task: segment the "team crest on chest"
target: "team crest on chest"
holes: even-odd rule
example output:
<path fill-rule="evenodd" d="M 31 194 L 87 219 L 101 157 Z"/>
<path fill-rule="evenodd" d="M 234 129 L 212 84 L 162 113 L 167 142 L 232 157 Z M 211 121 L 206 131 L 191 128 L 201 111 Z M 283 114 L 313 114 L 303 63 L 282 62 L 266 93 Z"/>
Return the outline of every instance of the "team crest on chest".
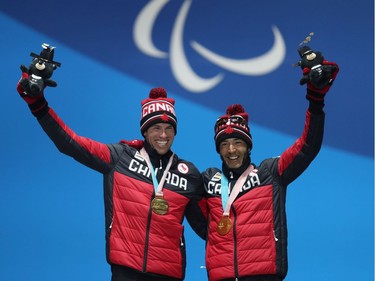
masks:
<path fill-rule="evenodd" d="M 183 174 L 187 174 L 189 171 L 189 170 L 188 166 L 184 163 L 179 163 L 181 164 L 178 164 L 177 168 L 179 172 Z"/>

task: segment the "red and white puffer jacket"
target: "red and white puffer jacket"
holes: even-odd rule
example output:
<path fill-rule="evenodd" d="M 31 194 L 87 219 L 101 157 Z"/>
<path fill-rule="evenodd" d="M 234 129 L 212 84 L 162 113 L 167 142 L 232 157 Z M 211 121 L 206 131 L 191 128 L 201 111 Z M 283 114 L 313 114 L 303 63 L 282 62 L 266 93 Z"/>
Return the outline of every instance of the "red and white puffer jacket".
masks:
<path fill-rule="evenodd" d="M 223 214 L 223 209 L 221 197 L 221 170 L 214 168 L 209 168 L 202 174 L 206 191 L 208 222 L 208 230 L 206 250 L 206 265 L 210 281 L 239 278 L 243 280 L 259 280 L 260 275 L 264 276 L 266 280 L 281 280 L 286 276 L 288 267 L 287 256 L 287 229 L 285 207 L 287 186 L 301 174 L 309 165 L 318 153 L 321 147 L 324 127 L 324 112 L 313 114 L 307 110 L 304 131 L 300 138 L 279 157 L 271 158 L 265 160 L 251 172 L 237 197 L 233 203 L 230 212 L 230 217 L 233 225 L 229 233 L 225 235 L 220 235 L 217 229 L 219 221 Z M 229 189 L 233 187 L 237 179 L 231 179 L 228 173 Z"/>
<path fill-rule="evenodd" d="M 149 168 L 137 149 L 129 146 L 123 142 L 112 144 L 105 144 L 77 135 L 50 108 L 41 116 L 37 116 L 42 127 L 61 152 L 72 157 L 79 162 L 103 174 L 104 178 L 104 188 L 107 261 L 111 264 L 116 264 L 137 270 L 142 272 L 184 279 L 186 263 L 183 220 L 185 214 L 193 229 L 199 231 L 196 227 L 195 215 L 192 200 L 199 200 L 204 191 L 201 174 L 192 163 L 180 159 L 175 155 L 163 188 L 164 197 L 170 206 L 166 215 L 158 215 L 151 210 L 151 202 L 155 195 L 151 174 Z M 158 176 L 163 173 L 165 166 L 155 166 L 155 171 Z"/>

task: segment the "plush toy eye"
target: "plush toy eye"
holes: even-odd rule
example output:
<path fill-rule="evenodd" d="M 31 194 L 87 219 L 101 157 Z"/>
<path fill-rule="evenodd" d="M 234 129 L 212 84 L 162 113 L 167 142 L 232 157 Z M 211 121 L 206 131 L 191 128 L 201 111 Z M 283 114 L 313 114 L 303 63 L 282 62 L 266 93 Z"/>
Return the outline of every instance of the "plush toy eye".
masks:
<path fill-rule="evenodd" d="M 36 64 L 36 68 L 41 71 L 45 69 L 45 64 L 44 63 L 40 63 L 40 61 Z"/>

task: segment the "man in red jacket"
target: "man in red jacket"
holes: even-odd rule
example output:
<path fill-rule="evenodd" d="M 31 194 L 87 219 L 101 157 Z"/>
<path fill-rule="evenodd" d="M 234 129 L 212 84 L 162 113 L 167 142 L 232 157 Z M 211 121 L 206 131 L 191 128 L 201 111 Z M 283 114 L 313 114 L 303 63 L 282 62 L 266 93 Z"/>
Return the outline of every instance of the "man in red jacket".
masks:
<path fill-rule="evenodd" d="M 306 114 L 305 126 L 302 134 L 293 145 L 284 151 L 281 156 L 267 159 L 263 161 L 257 166 L 251 162 L 250 153 L 252 149 L 253 142 L 248 123 L 248 115 L 240 104 L 229 106 L 225 114 L 217 119 L 214 129 L 216 149 L 222 160 L 222 169 L 209 168 L 202 174 L 206 192 L 208 229 L 206 249 L 206 267 L 210 281 L 280 281 L 284 279 L 287 273 L 288 266 L 287 259 L 287 232 L 285 202 L 287 186 L 299 176 L 308 167 L 320 150 L 322 142 L 325 116 L 323 109 L 324 105 L 324 98 L 337 74 L 338 66 L 334 63 L 323 61 L 319 69 L 303 67 L 304 81 L 307 81 L 307 98 L 309 105 Z M 310 55 L 310 50 L 305 50 L 301 56 Z"/>
<path fill-rule="evenodd" d="M 65 124 L 48 104 L 43 93 L 44 87 L 36 87 L 36 84 L 43 85 L 40 76 L 29 73 L 24 66 L 22 76 L 17 86 L 17 91 L 25 101 L 43 129 L 59 150 L 79 162 L 103 174 L 104 180 L 106 256 L 112 272 L 112 281 L 140 280 L 161 281 L 184 280 L 186 263 L 183 220 L 185 215 L 194 230 L 203 236 L 202 225 L 197 219 L 194 200 L 199 200 L 204 191 L 201 174 L 192 163 L 179 158 L 171 149 L 177 130 L 177 119 L 173 99 L 168 97 L 164 88 L 155 88 L 150 91 L 149 97 L 143 100 L 140 127 L 144 140 L 131 142 L 123 141 L 116 143 L 106 144 L 78 135 Z M 45 60 L 39 60 L 38 64 L 45 64 Z M 42 65 L 39 69 L 44 69 Z"/>

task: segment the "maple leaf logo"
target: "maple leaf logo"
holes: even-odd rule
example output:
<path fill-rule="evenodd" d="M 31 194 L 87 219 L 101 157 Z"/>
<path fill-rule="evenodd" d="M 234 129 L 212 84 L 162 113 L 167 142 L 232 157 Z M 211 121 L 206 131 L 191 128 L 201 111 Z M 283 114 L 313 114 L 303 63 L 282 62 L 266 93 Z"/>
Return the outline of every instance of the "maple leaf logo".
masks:
<path fill-rule="evenodd" d="M 169 116 L 165 113 L 161 116 L 161 119 L 165 122 L 167 122 L 169 120 Z"/>
<path fill-rule="evenodd" d="M 224 132 L 227 134 L 229 134 L 233 133 L 233 128 L 228 126 L 225 130 Z"/>

